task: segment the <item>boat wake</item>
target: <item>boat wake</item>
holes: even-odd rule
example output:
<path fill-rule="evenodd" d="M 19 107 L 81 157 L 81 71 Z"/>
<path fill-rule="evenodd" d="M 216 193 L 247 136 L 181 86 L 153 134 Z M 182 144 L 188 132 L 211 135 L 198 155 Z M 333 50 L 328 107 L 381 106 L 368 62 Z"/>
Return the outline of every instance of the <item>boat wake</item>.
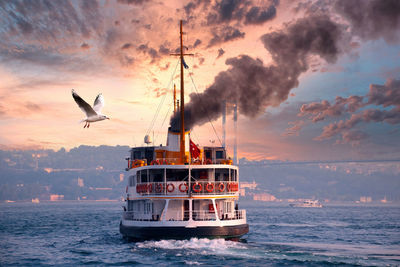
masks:
<path fill-rule="evenodd" d="M 146 241 L 135 244 L 139 248 L 158 248 L 174 250 L 189 249 L 195 250 L 198 252 L 199 250 L 210 251 L 219 251 L 231 249 L 248 249 L 243 243 L 233 241 L 229 241 L 224 239 L 192 238 L 188 240 L 170 240 L 150 241 Z"/>

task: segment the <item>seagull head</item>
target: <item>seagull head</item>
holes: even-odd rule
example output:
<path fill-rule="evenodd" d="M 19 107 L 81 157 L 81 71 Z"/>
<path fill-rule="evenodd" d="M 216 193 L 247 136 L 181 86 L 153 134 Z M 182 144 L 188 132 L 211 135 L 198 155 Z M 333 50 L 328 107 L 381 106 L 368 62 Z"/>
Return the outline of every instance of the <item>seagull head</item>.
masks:
<path fill-rule="evenodd" d="M 109 121 L 110 118 L 104 115 L 102 115 L 102 119 L 108 119 Z"/>

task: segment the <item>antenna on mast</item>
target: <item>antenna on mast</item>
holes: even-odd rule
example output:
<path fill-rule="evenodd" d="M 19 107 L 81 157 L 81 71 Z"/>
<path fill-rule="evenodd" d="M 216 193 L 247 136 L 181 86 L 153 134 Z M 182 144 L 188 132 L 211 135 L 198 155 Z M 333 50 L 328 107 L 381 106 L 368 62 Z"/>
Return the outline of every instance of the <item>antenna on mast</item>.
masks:
<path fill-rule="evenodd" d="M 181 88 L 180 95 L 180 154 L 179 152 L 180 163 L 185 163 L 185 136 L 184 117 L 184 68 L 187 67 L 183 57 L 185 55 L 194 55 L 192 54 L 188 54 L 184 53 L 183 48 L 184 48 L 183 43 L 183 20 L 180 20 L 180 53 L 178 54 L 170 54 L 172 55 L 179 56 L 180 58 L 180 84 Z"/>

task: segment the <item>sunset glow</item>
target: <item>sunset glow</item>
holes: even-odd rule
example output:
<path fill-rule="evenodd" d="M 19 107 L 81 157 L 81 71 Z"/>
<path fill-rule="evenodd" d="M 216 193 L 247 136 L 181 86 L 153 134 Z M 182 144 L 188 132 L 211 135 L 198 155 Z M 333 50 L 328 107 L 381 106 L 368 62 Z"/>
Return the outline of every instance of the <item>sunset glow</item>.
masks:
<path fill-rule="evenodd" d="M 0 6 L 0 149 L 69 149 L 82 145 L 143 145 L 143 136 L 149 131 L 154 137 L 156 145 L 165 144 L 166 132 L 172 112 L 173 83 L 179 91 L 179 71 L 174 72 L 178 59 L 170 54 L 176 52 L 179 44 L 179 20 L 184 20 L 184 44 L 193 55 L 185 58 L 189 67 L 185 77 L 186 102 L 190 104 L 191 94 L 206 92 L 210 87 L 220 93 L 224 85 L 224 97 L 236 97 L 239 105 L 238 141 L 239 157 L 274 160 L 400 159 L 399 131 L 400 115 L 400 15 L 381 14 L 374 1 L 361 1 L 356 7 L 364 15 L 365 25 L 354 19 L 349 11 L 357 1 L 293 1 L 264 0 L 260 1 L 181 1 L 122 0 L 116 1 L 72 1 L 39 1 L 1 1 Z M 111 119 L 94 123 L 87 130 L 78 122 L 85 117 L 71 96 L 71 88 L 91 105 L 99 92 L 103 93 L 106 104 L 102 112 Z M 193 140 L 202 146 L 219 143 L 222 138 L 221 119 L 218 114 L 210 113 L 212 124 L 199 119 L 192 131 Z M 228 153 L 233 154 L 233 124 L 231 112 L 228 108 L 227 133 Z M 160 101 L 164 103 L 152 129 L 151 123 Z M 382 1 L 399 9 L 398 1 Z M 211 100 L 202 108 L 211 111 Z"/>

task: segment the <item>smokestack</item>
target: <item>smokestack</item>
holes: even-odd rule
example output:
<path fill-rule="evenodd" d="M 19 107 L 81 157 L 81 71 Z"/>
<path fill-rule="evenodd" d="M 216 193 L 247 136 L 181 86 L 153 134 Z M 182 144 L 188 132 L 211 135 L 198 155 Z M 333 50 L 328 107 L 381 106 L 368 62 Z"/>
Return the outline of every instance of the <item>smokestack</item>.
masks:
<path fill-rule="evenodd" d="M 223 143 L 222 145 L 225 149 L 226 147 L 226 108 L 227 106 L 226 101 L 224 101 L 222 109 L 222 120 L 223 136 Z"/>
<path fill-rule="evenodd" d="M 234 138 L 234 157 L 233 161 L 236 166 L 238 164 L 237 153 L 237 103 L 235 103 L 234 106 Z"/>

